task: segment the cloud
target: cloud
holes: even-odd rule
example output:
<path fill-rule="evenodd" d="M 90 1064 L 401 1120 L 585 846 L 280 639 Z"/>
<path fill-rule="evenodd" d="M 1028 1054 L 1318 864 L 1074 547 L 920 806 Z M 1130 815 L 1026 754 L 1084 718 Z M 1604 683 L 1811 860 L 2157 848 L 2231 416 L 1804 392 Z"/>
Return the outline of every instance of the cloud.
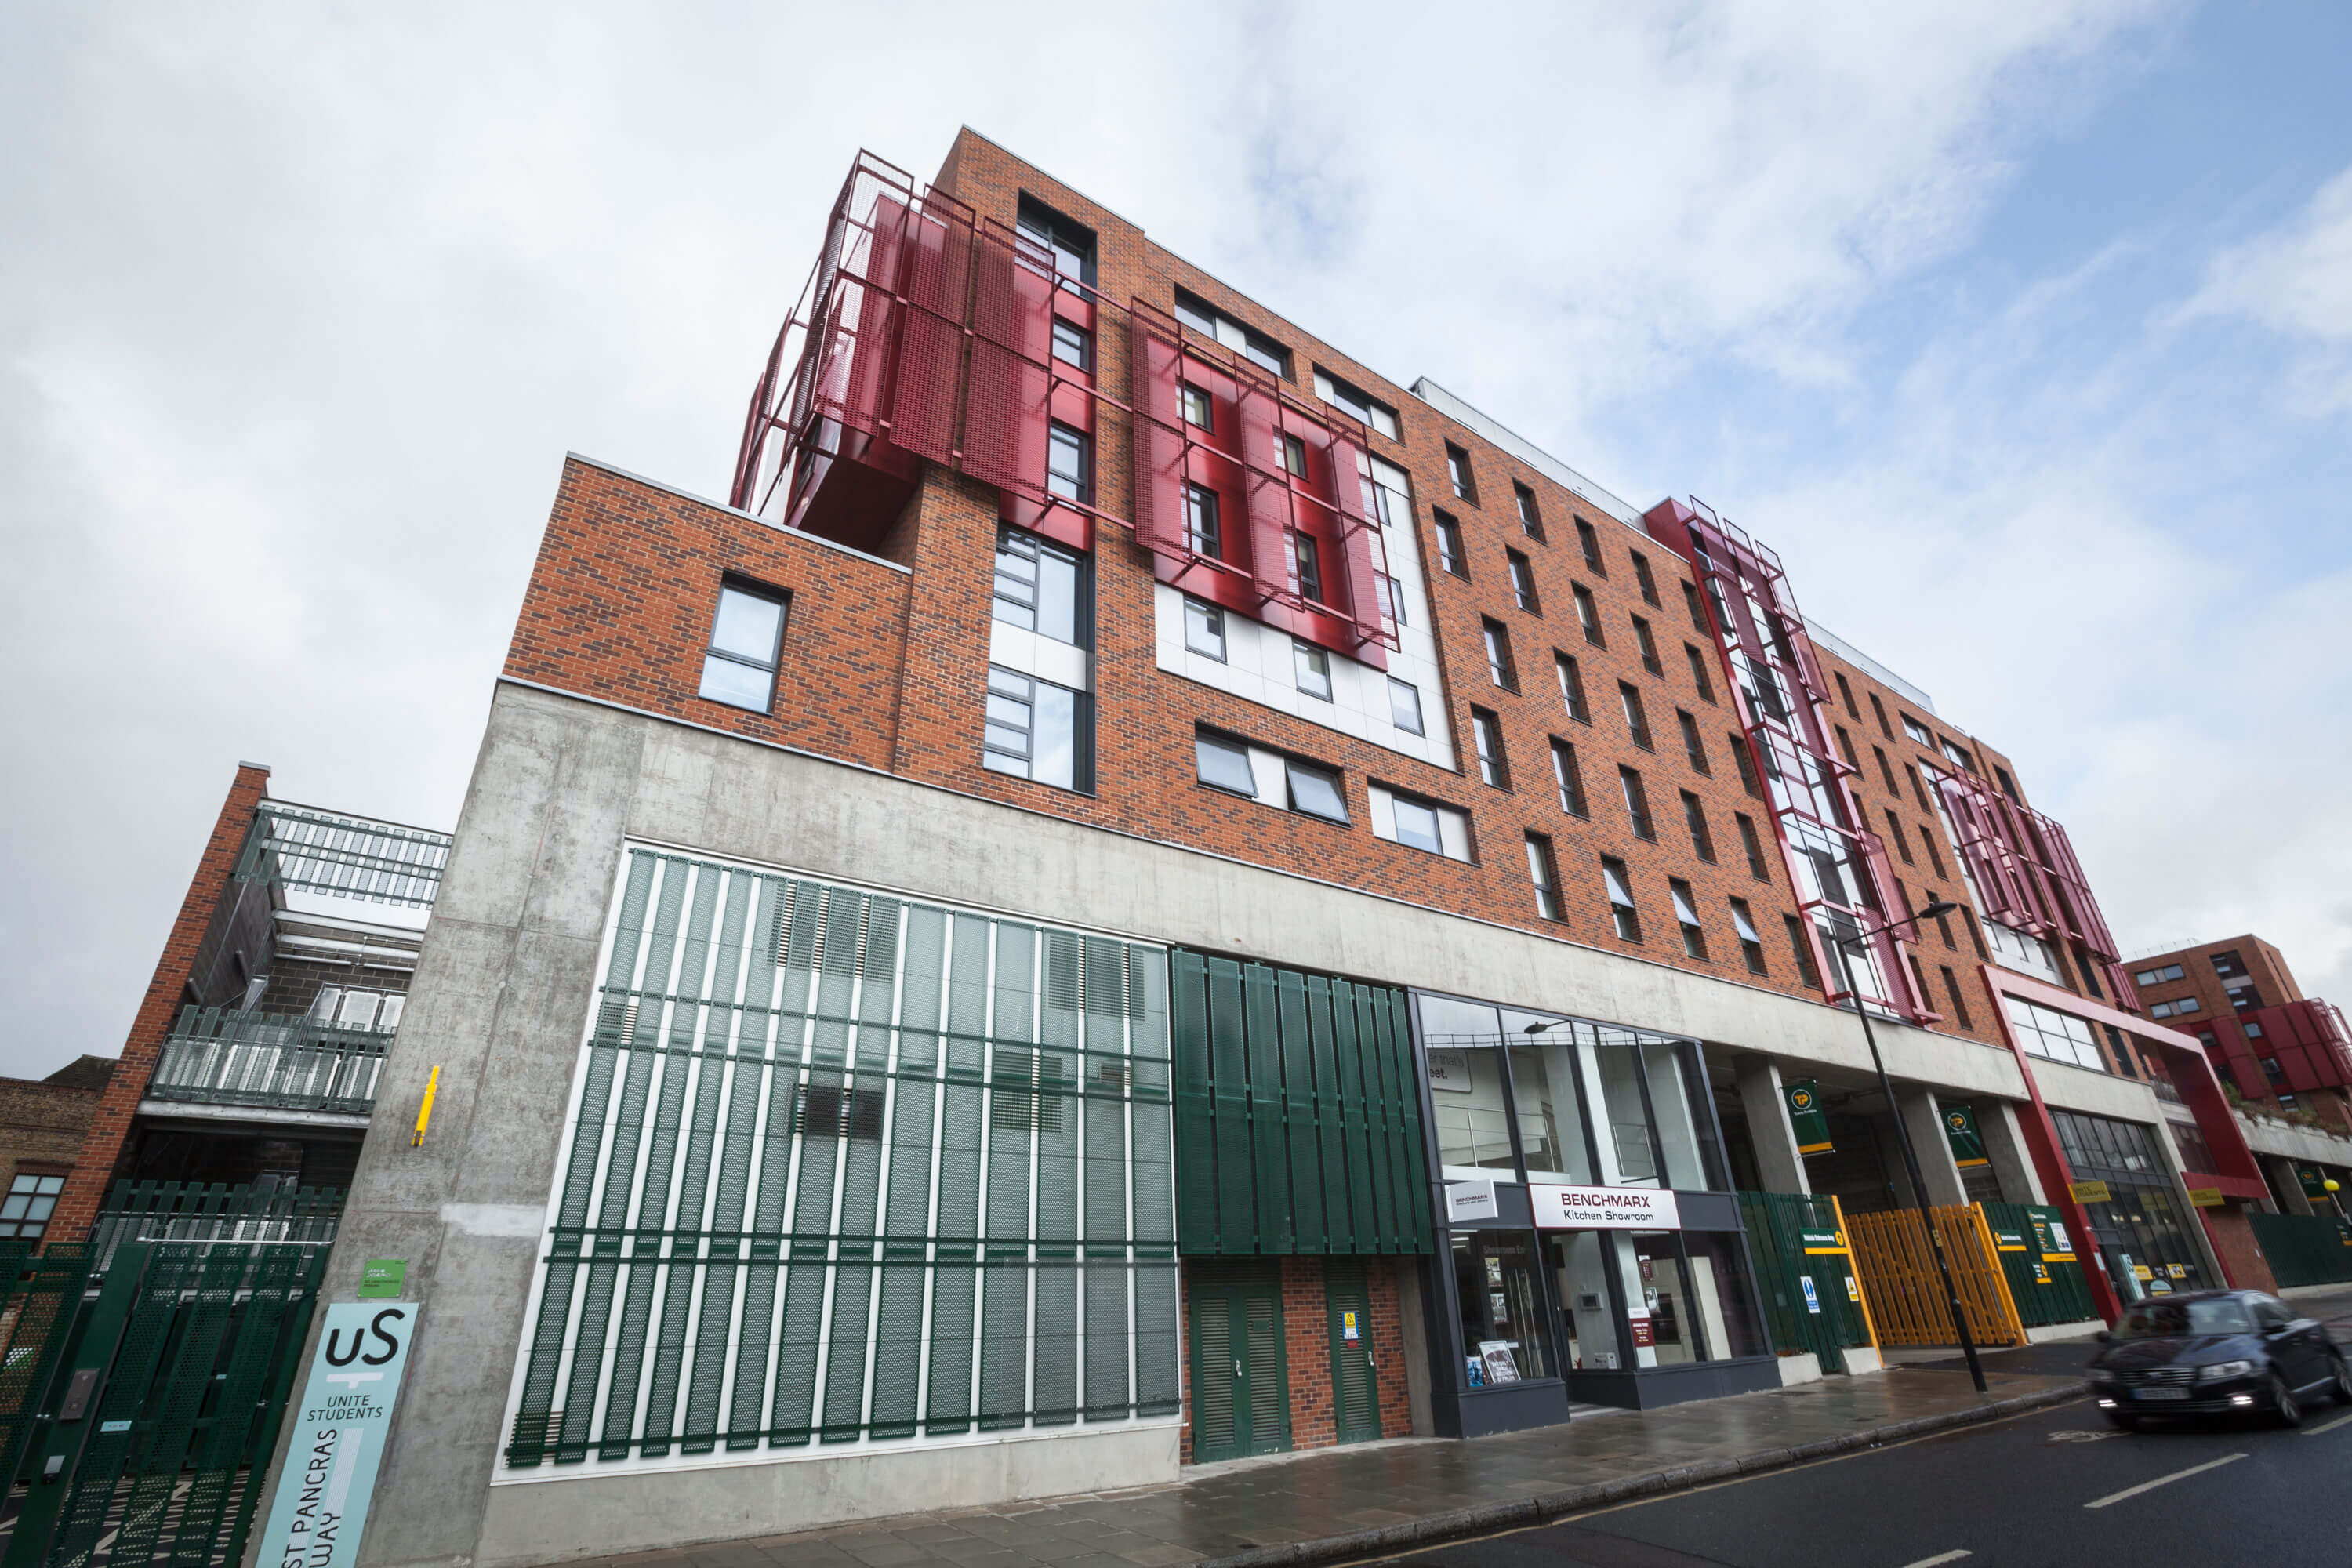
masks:
<path fill-rule="evenodd" d="M 2286 385 L 2294 406 L 2311 416 L 2352 409 L 2352 168 L 2347 168 L 2321 186 L 2302 211 L 2277 227 L 2214 257 L 2202 289 L 2184 306 L 2182 316 L 2239 317 L 2288 340 L 2300 351 Z"/>

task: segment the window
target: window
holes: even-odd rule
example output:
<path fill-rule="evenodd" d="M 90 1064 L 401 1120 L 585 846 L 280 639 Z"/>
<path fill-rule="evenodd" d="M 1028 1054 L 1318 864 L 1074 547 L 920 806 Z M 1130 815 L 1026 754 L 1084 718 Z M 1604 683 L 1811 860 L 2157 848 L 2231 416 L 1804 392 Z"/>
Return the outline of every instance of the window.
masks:
<path fill-rule="evenodd" d="M 1919 770 L 1914 764 L 1906 763 L 1905 771 L 1907 775 L 1915 796 L 1917 800 L 1921 810 L 1926 813 L 1933 814 L 1936 808 L 1924 786 Z"/>
<path fill-rule="evenodd" d="M 1860 713 L 1853 696 L 1853 690 L 1845 674 L 1839 670 L 1834 677 L 1843 702 L 1850 716 L 1859 722 Z"/>
<path fill-rule="evenodd" d="M 2209 960 L 2216 975 L 2224 979 L 2243 975 L 2247 973 L 2240 953 L 2234 950 L 2228 950 L 2209 955 Z M 2176 974 L 2170 977 L 2179 977 Z"/>
<path fill-rule="evenodd" d="M 1475 747 L 1482 781 L 1491 786 L 1502 789 L 1509 788 L 1508 767 L 1496 714 L 1473 706 L 1471 711 Z"/>
<path fill-rule="evenodd" d="M 1455 520 L 1445 513 L 1433 510 L 1433 520 L 1442 570 L 1467 582 L 1469 575 L 1459 527 Z"/>
<path fill-rule="evenodd" d="M 1022 529 L 1001 528 L 995 556 L 992 609 L 994 620 L 1083 648 L 1088 635 L 1085 559 Z"/>
<path fill-rule="evenodd" d="M 1874 755 L 1885 784 L 1891 794 L 1900 795 L 1900 787 L 1883 746 L 1873 745 Z"/>
<path fill-rule="evenodd" d="M 1888 720 L 1885 708 L 1875 692 L 1869 694 L 1869 700 L 1879 728 L 1884 737 L 1889 740 L 1893 739 L 1893 731 Z"/>
<path fill-rule="evenodd" d="M 1402 439 L 1397 410 L 1375 399 L 1351 384 L 1328 374 L 1318 367 L 1314 374 L 1314 384 L 1318 396 L 1352 415 L 1367 426 L 1393 440 Z"/>
<path fill-rule="evenodd" d="M 1087 754 L 1090 721 L 1085 694 L 992 665 L 989 667 L 982 763 L 987 769 L 1066 789 L 1091 789 L 1089 761 Z"/>
<path fill-rule="evenodd" d="M 1482 619 L 1483 639 L 1492 683 L 1502 689 L 1517 690 L 1516 674 L 1507 628 L 1492 619 Z"/>
<path fill-rule="evenodd" d="M 1966 771 L 1973 773 L 1977 771 L 1977 766 L 1970 752 L 1948 738 L 1943 738 L 1939 746 L 1944 755 Z"/>
<path fill-rule="evenodd" d="M 1839 750 L 1848 766 L 1859 770 L 1858 759 L 1849 734 L 1843 726 L 1832 726 Z"/>
<path fill-rule="evenodd" d="M 1583 560 L 1597 575 L 1605 577 L 1607 574 L 1593 525 L 1580 517 L 1574 522 Z"/>
<path fill-rule="evenodd" d="M 1822 990 L 1821 978 L 1807 935 L 1801 921 L 1794 915 L 1783 915 L 1784 928 L 1801 982 L 1807 988 Z"/>
<path fill-rule="evenodd" d="M 2009 774 L 2004 768 L 1996 764 L 1994 771 L 1998 784 L 2003 793 L 2014 801 L 2022 804 L 2021 797 Z"/>
<path fill-rule="evenodd" d="M 1956 1017 L 1961 1027 L 1972 1029 L 1974 1026 L 1963 994 L 1954 970 L 1948 965 L 1939 966 L 1946 991 Z"/>
<path fill-rule="evenodd" d="M 1091 504 L 1091 461 L 1090 440 L 1085 434 L 1057 422 L 1050 426 L 1045 481 L 1049 493 L 1083 504 Z"/>
<path fill-rule="evenodd" d="M 1285 759 L 1290 809 L 1345 826 L 1349 822 L 1337 773 L 1288 759 Z"/>
<path fill-rule="evenodd" d="M 786 597 L 776 592 L 723 583 L 698 689 L 701 698 L 763 713 L 771 710 L 779 660 Z"/>
<path fill-rule="evenodd" d="M 1770 879 L 1755 822 L 1745 813 L 1736 813 L 1735 817 L 1748 865 L 1752 876 L 1758 880 L 1769 882 Z"/>
<path fill-rule="evenodd" d="M 1528 557 L 1517 551 L 1506 549 L 1508 574 L 1517 607 L 1530 614 L 1540 615 L 1540 604 L 1533 575 L 1531 563 Z"/>
<path fill-rule="evenodd" d="M 1555 651 L 1556 673 L 1566 710 L 1572 719 L 1586 723 L 1591 722 L 1578 662 L 1573 657 Z"/>
<path fill-rule="evenodd" d="M 1701 861 L 1714 864 L 1716 858 L 1702 802 L 1695 793 L 1686 790 L 1679 792 L 1687 828 L 1692 841 L 1694 851 Z"/>
<path fill-rule="evenodd" d="M 2257 988 L 2249 981 L 2224 986 L 2234 1010 L 2241 1012 L 2255 1010 L 2262 1006 L 2262 1001 Z"/>
<path fill-rule="evenodd" d="M 1984 939 L 1982 923 L 1973 911 L 1962 909 L 1962 921 L 1964 928 L 1971 937 L 1972 946 L 1979 962 L 1990 962 L 1990 957 Z"/>
<path fill-rule="evenodd" d="M 2265 1037 L 2263 1026 L 2259 1022 L 2250 1020 L 2242 1022 L 2241 1026 L 2242 1030 L 2250 1040 L 2258 1040 Z"/>
<path fill-rule="evenodd" d="M 1187 513 L 1188 544 L 1194 554 L 1212 559 L 1223 560 L 1220 498 L 1216 492 L 1195 483 L 1187 488 Z"/>
<path fill-rule="evenodd" d="M 1389 802 L 1396 842 L 1434 853 L 1445 853 L 1438 808 L 1428 803 L 1406 797 L 1391 795 Z"/>
<path fill-rule="evenodd" d="M 1703 776 L 1711 776 L 1711 770 L 1695 717 L 1686 710 L 1677 710 L 1676 716 L 1687 758 L 1694 771 Z"/>
<path fill-rule="evenodd" d="M 2144 986 L 2154 985 L 2185 977 L 2185 973 L 2181 965 L 2174 964 L 2157 969 L 2143 970 L 2136 973 L 2134 978 L 2137 984 Z"/>
<path fill-rule="evenodd" d="M 65 1179 L 64 1175 L 21 1172 L 15 1174 L 5 1198 L 0 1198 L 0 1237 L 32 1240 L 42 1237 L 58 1199 Z"/>
<path fill-rule="evenodd" d="M 1932 995 L 1927 984 L 1924 971 L 1915 952 L 1906 952 L 1906 955 L 1915 987 L 1916 994 L 1922 1006 L 1932 1006 Z"/>
<path fill-rule="evenodd" d="M 1185 601 L 1185 641 L 1188 649 L 1223 663 L 1227 658 L 1224 610 L 1187 597 Z"/>
<path fill-rule="evenodd" d="M 1402 598 L 1393 579 L 1376 571 L 1373 575 L 1376 595 L 1381 613 L 1387 622 L 1395 626 L 1402 626 L 1407 624 Z"/>
<path fill-rule="evenodd" d="M 1901 858 L 1906 865 L 1915 865 L 1916 861 L 1901 821 L 1891 809 L 1886 809 L 1884 814 L 1890 836 L 1895 843 Z"/>
<path fill-rule="evenodd" d="M 1247 748 L 1239 743 L 1202 731 L 1196 732 L 1196 766 L 1200 783 L 1255 799 L 1258 792 Z"/>
<path fill-rule="evenodd" d="M 1524 533 L 1528 537 L 1540 541 L 1544 540 L 1544 531 L 1536 496 L 1532 489 L 1523 483 L 1514 481 L 1514 490 L 1517 510 Z"/>
<path fill-rule="evenodd" d="M 1631 552 L 1630 554 L 1639 589 L 1644 601 L 1654 607 L 1662 605 L 1650 563 L 1645 555 L 1639 552 Z"/>
<path fill-rule="evenodd" d="M 2108 1070 L 2091 1025 L 2084 1019 L 2039 1005 L 2014 995 L 2002 998 L 2021 1047 L 2033 1055 L 2097 1071 Z"/>
<path fill-rule="evenodd" d="M 1183 288 L 1174 289 L 1174 312 L 1181 323 L 1213 340 L 1287 381 L 1291 375 L 1289 351 L 1276 340 L 1235 320 Z"/>
<path fill-rule="evenodd" d="M 1546 836 L 1530 832 L 1525 836 L 1530 878 L 1535 890 L 1538 914 L 1544 920 L 1556 921 L 1562 918 L 1558 879 L 1551 840 Z"/>
<path fill-rule="evenodd" d="M 1687 580 L 1681 584 L 1688 613 L 1695 630 L 1704 637 L 1713 637 L 1714 631 L 1706 614 L 1703 599 L 1696 584 Z"/>
<path fill-rule="evenodd" d="M 1759 932 L 1754 923 L 1752 910 L 1746 900 L 1733 897 L 1728 901 L 1744 963 L 1749 973 L 1759 975 L 1768 974 L 1768 968 Z"/>
<path fill-rule="evenodd" d="M 1578 617 L 1587 642 L 1595 647 L 1606 647 L 1605 637 L 1601 629 L 1595 602 L 1590 591 L 1580 584 L 1572 587 L 1572 595 L 1576 605 Z"/>
<path fill-rule="evenodd" d="M 1625 865 L 1622 860 L 1603 856 L 1601 860 L 1606 893 L 1611 906 L 1615 932 L 1621 939 L 1637 942 L 1642 941 L 1642 931 L 1637 910 L 1633 898 Z"/>
<path fill-rule="evenodd" d="M 1944 944 L 1948 949 L 1957 950 L 1957 943 L 1953 936 L 1948 911 L 1937 914 L 1935 918 Z M 1931 887 L 1927 891 L 1928 903 L 1932 904 L 1939 901 L 1939 894 Z"/>
<path fill-rule="evenodd" d="M 1396 728 L 1416 735 L 1425 734 L 1424 721 L 1417 687 L 1391 676 L 1388 680 L 1391 711 L 1391 721 Z"/>
<path fill-rule="evenodd" d="M 1933 747 L 1935 742 L 1932 735 L 1925 725 L 1908 713 L 1901 715 L 1904 731 L 1910 740 L 1924 746 Z"/>
<path fill-rule="evenodd" d="M 1940 879 L 1948 875 L 1931 831 L 1922 831 L 1922 846 L 1927 852 L 1930 865 Z"/>
<path fill-rule="evenodd" d="M 1690 956 L 1704 961 L 1709 959 L 1703 929 L 1699 921 L 1690 884 L 1679 879 L 1669 879 L 1668 886 L 1685 952 Z"/>
<path fill-rule="evenodd" d="M 1210 394 L 1202 388 L 1188 383 L 1181 386 L 1182 416 L 1185 422 L 1213 433 L 1213 405 Z"/>
<path fill-rule="evenodd" d="M 1459 499 L 1476 505 L 1476 490 L 1468 454 L 1462 448 L 1447 442 L 1445 448 L 1448 476 L 1453 494 Z"/>
<path fill-rule="evenodd" d="M 1025 193 L 1019 197 L 1016 218 L 1018 231 L 1052 253 L 1057 272 L 1090 286 L 1096 281 L 1096 237 L 1093 231 L 1071 220 Z"/>
<path fill-rule="evenodd" d="M 1294 660 L 1297 689 L 1306 694 L 1326 701 L 1332 700 L 1333 693 L 1328 652 L 1322 648 L 1294 640 Z"/>
<path fill-rule="evenodd" d="M 1717 700 L 1713 689 L 1706 657 L 1696 646 L 1685 643 L 1685 653 L 1695 687 L 1702 700 L 1712 704 Z"/>
<path fill-rule="evenodd" d="M 1307 474 L 1306 444 L 1302 438 L 1294 435 L 1283 434 L 1280 438 L 1281 448 L 1280 455 L 1284 468 L 1291 477 L 1304 480 Z"/>
<path fill-rule="evenodd" d="M 1090 372 L 1092 368 L 1091 335 L 1074 323 L 1056 317 L 1052 323 L 1052 353 L 1054 357 L 1083 372 Z"/>
<path fill-rule="evenodd" d="M 1663 676 L 1664 670 L 1649 623 L 1643 616 L 1633 616 L 1631 619 L 1642 663 L 1646 670 L 1653 675 Z"/>
<path fill-rule="evenodd" d="M 1727 736 L 1727 742 L 1733 753 L 1743 785 L 1748 794 L 1760 800 L 1767 797 L 1755 768 L 1754 760 L 1741 736 L 1735 731 Z"/>
<path fill-rule="evenodd" d="M 1295 531 L 1290 535 L 1299 591 L 1305 599 L 1319 604 L 1328 602 L 1321 573 L 1318 542 L 1313 536 Z"/>
<path fill-rule="evenodd" d="M 1550 742 L 1551 759 L 1559 802 L 1563 812 L 1581 817 L 1589 816 L 1579 763 L 1573 745 L 1555 736 Z"/>
<path fill-rule="evenodd" d="M 1654 824 L 1648 808 L 1644 785 L 1640 773 L 1632 767 L 1621 765 L 1619 770 L 1621 778 L 1621 789 L 1633 831 L 1639 838 L 1654 841 L 1655 836 Z"/>
<path fill-rule="evenodd" d="M 1645 713 L 1639 690 L 1630 683 L 1621 681 L 1619 687 L 1622 707 L 1633 744 L 1643 750 L 1654 750 Z"/>

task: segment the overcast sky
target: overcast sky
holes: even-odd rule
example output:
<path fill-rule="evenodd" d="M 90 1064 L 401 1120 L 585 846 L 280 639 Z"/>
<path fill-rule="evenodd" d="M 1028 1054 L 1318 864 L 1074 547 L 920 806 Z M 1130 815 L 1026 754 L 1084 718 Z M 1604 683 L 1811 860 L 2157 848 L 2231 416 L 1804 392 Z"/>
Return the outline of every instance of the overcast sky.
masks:
<path fill-rule="evenodd" d="M 1108 5 L 1013 7 L 105 5 L 0 0 L 0 1072 L 30 1076 L 120 1046 L 237 759 L 269 763 L 278 796 L 444 827 L 454 824 L 506 640 L 567 448 L 713 498 L 723 494 L 747 394 L 859 145 L 927 178 L 967 121 L 1401 384 L 1425 373 L 1638 504 L 1694 493 L 1777 547 L 1811 616 L 1934 694 L 1942 715 L 2012 753 L 2036 802 L 2068 824 L 2126 950 L 2256 929 L 2283 946 L 2308 989 L 2352 1003 L 2352 9 L 2339 4 L 1627 5 L 1507 8 L 1193 5 L 1139 22 Z"/>

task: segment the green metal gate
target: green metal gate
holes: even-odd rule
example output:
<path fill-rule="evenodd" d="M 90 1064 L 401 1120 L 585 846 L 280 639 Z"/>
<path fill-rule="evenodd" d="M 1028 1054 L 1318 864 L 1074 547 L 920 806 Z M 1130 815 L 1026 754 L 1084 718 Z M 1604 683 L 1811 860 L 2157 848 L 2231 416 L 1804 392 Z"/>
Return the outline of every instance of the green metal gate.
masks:
<path fill-rule="evenodd" d="M 2279 1215 L 2250 1211 L 2247 1216 L 2257 1242 L 2279 1288 L 2352 1281 L 2352 1222 L 2333 1215 Z"/>
<path fill-rule="evenodd" d="M 2028 1327 L 2080 1322 L 2097 1316 L 2078 1257 L 2074 1253 L 2060 1210 L 2053 1207 L 1989 1202 L 1980 1204 L 2020 1320 Z"/>
<path fill-rule="evenodd" d="M 1192 1354 L 1193 1460 L 1197 1463 L 1288 1450 L 1291 1441 L 1282 1294 L 1276 1265 L 1197 1266 L 1187 1289 Z"/>
<path fill-rule="evenodd" d="M 1775 1353 L 1813 1352 L 1825 1373 L 1847 1371 L 1843 1351 L 1874 1342 L 1859 1279 L 1853 1268 L 1842 1215 L 1833 1197 L 1739 1191 L 1737 1197 L 1759 1274 Z"/>
<path fill-rule="evenodd" d="M 1326 1300 L 1336 1443 L 1343 1444 L 1376 1440 L 1382 1436 L 1379 1393 L 1370 1324 L 1370 1294 L 1361 1268 L 1333 1260 L 1325 1264 Z"/>

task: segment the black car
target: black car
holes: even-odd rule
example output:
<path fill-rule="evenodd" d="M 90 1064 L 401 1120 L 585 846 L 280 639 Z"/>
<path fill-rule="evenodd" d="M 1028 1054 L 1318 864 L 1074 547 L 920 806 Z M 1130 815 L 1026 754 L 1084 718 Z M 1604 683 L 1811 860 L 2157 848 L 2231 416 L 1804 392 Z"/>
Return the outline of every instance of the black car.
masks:
<path fill-rule="evenodd" d="M 2158 1297 L 2132 1304 L 2111 1331 L 2099 1333 L 2100 1348 L 2090 1363 L 2089 1380 L 2102 1411 L 2115 1426 L 2135 1430 L 2146 1417 L 2193 1415 L 2264 1415 L 2287 1426 L 2299 1425 L 2307 1401 L 2323 1394 L 2352 1406 L 2352 1376 L 2344 1353 L 2324 1326 L 2272 1295 L 2237 1289 Z"/>

